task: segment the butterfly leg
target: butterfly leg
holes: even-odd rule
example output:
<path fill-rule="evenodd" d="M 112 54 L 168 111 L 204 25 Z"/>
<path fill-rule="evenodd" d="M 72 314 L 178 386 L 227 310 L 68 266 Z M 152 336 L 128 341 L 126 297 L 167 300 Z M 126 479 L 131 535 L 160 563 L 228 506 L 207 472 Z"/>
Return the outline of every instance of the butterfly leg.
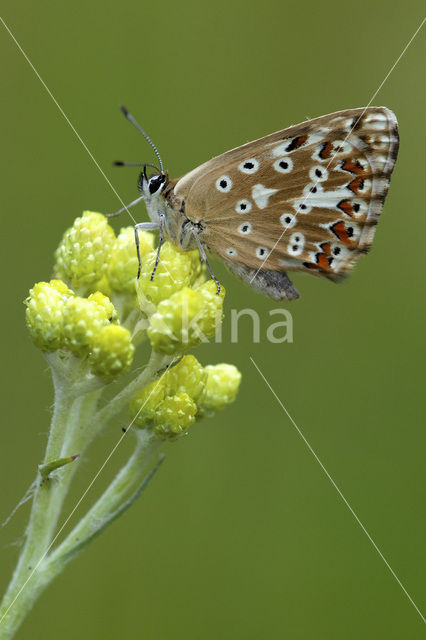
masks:
<path fill-rule="evenodd" d="M 105 214 L 107 218 L 108 217 L 114 217 L 119 215 L 125 211 L 129 211 L 127 210 L 132 207 L 138 203 L 142 200 L 143 200 L 143 196 L 140 196 L 135 200 L 130 203 L 119 210 L 113 213 Z"/>
<path fill-rule="evenodd" d="M 209 263 L 203 246 L 199 238 L 197 233 L 194 228 L 191 228 L 191 232 L 195 239 L 202 259 L 205 263 L 211 277 L 215 283 L 217 287 L 217 294 L 219 294 L 221 289 L 220 283 L 215 276 Z"/>
<path fill-rule="evenodd" d="M 134 228 L 136 249 L 138 261 L 138 271 L 137 278 L 139 279 L 141 271 L 141 261 L 139 244 L 139 240 L 138 231 L 141 230 L 145 231 L 158 229 L 160 225 L 157 223 L 149 222 L 137 223 Z"/>
<path fill-rule="evenodd" d="M 161 248 L 164 241 L 165 220 L 165 216 L 162 212 L 159 215 L 159 226 L 160 231 L 159 236 L 159 241 L 158 245 L 156 258 L 153 270 L 151 276 L 150 280 L 153 281 L 158 265 L 159 261 Z"/>

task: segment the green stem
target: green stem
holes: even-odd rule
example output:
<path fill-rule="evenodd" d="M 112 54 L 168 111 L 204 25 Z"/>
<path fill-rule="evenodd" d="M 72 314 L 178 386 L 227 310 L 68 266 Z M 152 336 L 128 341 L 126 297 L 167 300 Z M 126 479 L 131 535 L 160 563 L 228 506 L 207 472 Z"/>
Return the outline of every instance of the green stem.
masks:
<path fill-rule="evenodd" d="M 60 481 L 55 477 L 42 481 L 39 475 L 37 479 L 29 522 L 26 533 L 26 540 L 13 576 L 5 595 L 0 610 L 0 639 L 12 637 L 23 618 L 31 607 L 39 592 L 40 576 L 38 565 L 41 561 L 51 540 L 69 483 L 64 481 L 75 463 L 61 469 L 58 473 Z M 61 456 L 61 451 L 67 424 L 73 419 L 73 401 L 54 376 L 55 386 L 55 406 L 52 423 L 44 460 L 44 464 Z"/>
<path fill-rule="evenodd" d="M 161 457 L 151 473 L 146 475 L 147 466 L 151 464 L 153 456 L 161 445 L 161 441 L 145 431 L 136 430 L 137 441 L 135 449 L 128 461 L 95 504 L 89 510 L 63 542 L 51 553 L 46 562 L 44 570 L 52 575 L 53 579 L 74 556 L 81 551 L 111 523 L 133 504 L 146 486 L 162 462 Z"/>
<path fill-rule="evenodd" d="M 50 554 L 60 513 L 72 479 L 78 467 L 78 460 L 62 467 L 44 480 L 37 476 L 30 518 L 26 533 L 26 540 L 12 578 L 0 608 L 0 640 L 11 639 L 21 622 L 45 587 L 62 569 L 72 556 L 86 544 L 135 500 L 143 485 L 143 477 L 146 472 L 146 461 L 150 459 L 154 446 L 147 434 L 138 432 L 138 443 L 133 455 L 100 499 L 89 511 L 76 528 L 56 550 Z M 80 361 L 72 356 L 64 357 L 60 354 L 49 354 L 48 361 L 51 366 L 55 392 L 55 403 L 50 432 L 43 464 L 51 462 L 59 458 L 84 452 L 90 442 L 105 424 L 125 407 L 134 395 L 158 376 L 158 372 L 171 364 L 174 358 L 152 353 L 148 365 L 130 384 L 121 391 L 101 410 L 97 410 L 98 401 L 104 387 L 93 390 L 90 384 L 85 384 L 86 368 Z"/>
<path fill-rule="evenodd" d="M 72 558 L 86 546 L 91 540 L 102 532 L 111 522 L 122 514 L 139 496 L 160 464 L 161 459 L 152 472 L 146 475 L 146 470 L 161 442 L 144 431 L 138 431 L 136 447 L 132 455 L 103 494 L 61 544 L 48 555 L 48 550 L 38 548 L 39 555 L 33 565 L 23 566 L 24 560 L 22 555 L 0 611 L 0 640 L 9 640 L 14 634 L 25 616 L 45 588 L 64 568 Z"/>
<path fill-rule="evenodd" d="M 33 502 L 24 545 L 15 570 L 0 607 L 0 639 L 11 638 L 19 625 L 46 584 L 41 568 L 50 546 L 71 480 L 78 467 L 78 462 L 76 461 L 57 470 L 54 475 L 43 480 L 39 474 L 36 479 Z M 55 393 L 54 410 L 43 465 L 65 456 L 76 454 L 84 450 L 92 436 L 90 427 L 101 390 L 76 398 L 74 393 L 76 377 L 82 377 L 79 363 L 72 359 L 62 361 L 53 354 L 48 359 L 51 366 Z"/>

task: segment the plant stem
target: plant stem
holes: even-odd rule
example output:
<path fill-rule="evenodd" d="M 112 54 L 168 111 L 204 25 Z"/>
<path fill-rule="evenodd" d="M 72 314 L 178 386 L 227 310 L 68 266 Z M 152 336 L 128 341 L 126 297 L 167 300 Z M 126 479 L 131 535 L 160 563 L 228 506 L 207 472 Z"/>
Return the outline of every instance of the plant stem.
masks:
<path fill-rule="evenodd" d="M 42 481 L 41 476 L 37 477 L 35 490 L 29 522 L 26 532 L 26 540 L 11 581 L 4 597 L 0 611 L 0 639 L 12 637 L 23 618 L 29 610 L 39 593 L 42 582 L 42 576 L 38 566 L 47 551 L 56 526 L 64 499 L 69 486 L 67 479 L 71 476 L 73 463 L 61 469 L 56 476 Z M 60 383 L 59 376 L 53 373 L 55 392 L 55 405 L 48 442 L 44 459 L 44 464 L 60 457 L 67 427 L 73 420 L 75 407 L 74 398 L 67 392 L 67 388 Z"/>
<path fill-rule="evenodd" d="M 66 538 L 50 555 L 46 560 L 45 571 L 51 573 L 54 578 L 70 560 L 86 546 L 92 539 L 100 534 L 104 529 L 136 500 L 151 478 L 153 473 L 146 475 L 146 471 L 155 453 L 161 445 L 161 441 L 145 431 L 135 430 L 137 440 L 135 449 L 128 461 L 95 504 L 89 510 Z M 153 471 L 155 472 L 161 461 L 161 459 Z"/>
<path fill-rule="evenodd" d="M 64 500 L 68 492 L 72 478 L 78 467 L 78 461 L 66 465 L 44 480 L 38 475 L 36 480 L 32 507 L 24 545 L 14 573 L 0 608 L 0 640 L 10 640 L 37 598 L 54 577 L 63 569 L 70 559 L 117 517 L 135 500 L 145 486 L 146 467 L 160 443 L 145 432 L 138 431 L 136 448 L 129 460 L 100 498 L 56 550 L 50 552 Z M 55 392 L 55 404 L 43 465 L 60 458 L 84 452 L 90 442 L 109 420 L 120 412 L 137 392 L 155 379 L 161 369 L 170 366 L 174 358 L 152 353 L 148 364 L 140 374 L 114 397 L 109 402 L 100 412 L 96 408 L 103 389 L 91 384 L 85 384 L 86 368 L 74 357 L 62 357 L 58 354 L 48 354 L 48 361 L 51 366 Z"/>

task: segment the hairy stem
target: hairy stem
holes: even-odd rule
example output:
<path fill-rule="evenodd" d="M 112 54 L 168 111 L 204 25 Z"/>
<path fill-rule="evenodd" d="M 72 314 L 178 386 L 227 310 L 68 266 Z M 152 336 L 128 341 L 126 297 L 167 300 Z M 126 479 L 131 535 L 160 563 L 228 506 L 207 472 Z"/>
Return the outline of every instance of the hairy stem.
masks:
<path fill-rule="evenodd" d="M 78 460 L 61 468 L 44 480 L 38 475 L 36 480 L 32 507 L 24 545 L 13 576 L 0 607 L 0 640 L 12 638 L 23 619 L 43 590 L 77 552 L 84 547 L 135 500 L 146 484 L 146 468 L 159 444 L 144 432 L 138 432 L 135 450 L 130 459 L 97 502 L 56 550 L 49 551 L 56 539 L 55 533 L 65 498 L 68 492 L 71 481 L 78 467 Z M 58 354 L 49 354 L 48 359 L 52 371 L 55 393 L 54 409 L 46 451 L 43 461 L 44 465 L 60 458 L 84 452 L 91 441 L 102 428 L 127 405 L 129 401 L 137 392 L 155 379 L 159 372 L 171 365 L 173 359 L 153 353 L 148 364 L 140 374 L 114 397 L 99 411 L 97 407 L 104 386 L 87 384 L 86 369 L 74 356 L 63 357 Z"/>
<path fill-rule="evenodd" d="M 58 574 L 69 561 L 97 536 L 115 519 L 131 506 L 148 483 L 161 462 L 162 458 L 151 473 L 146 476 L 147 468 L 162 442 L 145 431 L 136 430 L 136 436 L 137 440 L 135 449 L 128 461 L 102 495 L 75 527 L 62 543 L 52 552 L 46 562 L 45 571 L 51 572 L 53 576 Z"/>

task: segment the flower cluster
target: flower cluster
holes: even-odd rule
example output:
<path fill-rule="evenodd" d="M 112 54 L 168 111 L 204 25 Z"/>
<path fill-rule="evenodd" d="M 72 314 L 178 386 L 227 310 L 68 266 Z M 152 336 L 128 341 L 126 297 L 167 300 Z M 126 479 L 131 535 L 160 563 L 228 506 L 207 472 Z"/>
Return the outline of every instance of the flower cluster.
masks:
<path fill-rule="evenodd" d="M 131 404 L 131 413 L 136 426 L 154 431 L 160 438 L 172 438 L 183 433 L 198 419 L 206 415 L 212 415 L 234 401 L 237 393 L 241 378 L 241 375 L 235 366 L 223 364 L 212 366 L 202 367 L 194 356 L 189 355 L 183 357 L 176 365 L 167 369 L 158 380 L 153 382 L 140 392 L 133 400 Z"/>
<path fill-rule="evenodd" d="M 26 323 L 33 342 L 45 355 L 51 369 L 54 385 L 54 408 L 44 457 L 27 494 L 32 500 L 31 514 L 19 560 L 0 607 L 3 637 L 11 637 L 26 612 L 48 583 L 80 552 L 141 495 L 161 463 L 158 450 L 165 440 L 175 440 L 201 418 L 212 415 L 234 401 L 242 377 L 234 365 L 224 364 L 203 366 L 187 351 L 212 338 L 221 324 L 224 295 L 207 276 L 197 251 L 182 252 L 166 241 L 162 249 L 156 274 L 152 276 L 157 257 L 153 233 L 139 233 L 141 272 L 137 280 L 138 266 L 133 227 L 122 228 L 117 237 L 104 215 L 85 211 L 65 233 L 56 251 L 54 271 L 51 281 L 35 283 L 26 300 Z M 134 449 L 115 477 L 72 529 L 56 544 L 54 534 L 72 479 L 92 440 L 125 409 L 130 409 Z M 149 343 L 152 350 L 144 366 L 140 358 Z M 37 569 L 28 585 L 28 568 L 32 565 Z M 106 398 L 101 397 L 108 383 L 113 383 Z M 17 599 L 24 588 L 28 597 Z"/>
<path fill-rule="evenodd" d="M 66 349 L 79 358 L 86 358 L 91 373 L 107 380 L 112 379 L 130 367 L 133 359 L 134 351 L 130 331 L 119 325 L 117 313 L 109 298 L 98 291 L 87 298 L 78 297 L 62 280 L 52 280 L 48 282 L 39 282 L 30 290 L 30 294 L 26 301 L 26 319 L 28 328 L 33 341 L 42 351 L 49 352 Z"/>
<path fill-rule="evenodd" d="M 111 381 L 130 369 L 140 337 L 141 326 L 165 372 L 160 377 L 157 370 L 152 371 L 151 381 L 131 399 L 131 413 L 138 427 L 147 429 L 161 438 L 178 436 L 200 417 L 211 415 L 234 400 L 240 381 L 240 374 L 233 366 L 224 364 L 204 367 L 192 356 L 181 356 L 188 350 L 213 337 L 220 326 L 223 315 L 224 288 L 217 294 L 216 286 L 206 275 L 197 251 L 182 252 L 167 242 L 163 245 L 155 278 L 151 278 L 157 255 L 152 232 L 140 232 L 139 236 L 142 264 L 140 278 L 136 279 L 138 268 L 133 227 L 122 228 L 117 237 L 105 217 L 101 213 L 84 212 L 65 233 L 55 253 L 54 279 L 34 285 L 26 302 L 26 319 L 28 328 L 35 345 L 45 352 L 68 353 L 81 362 L 82 375 L 96 377 L 105 382 Z"/>

